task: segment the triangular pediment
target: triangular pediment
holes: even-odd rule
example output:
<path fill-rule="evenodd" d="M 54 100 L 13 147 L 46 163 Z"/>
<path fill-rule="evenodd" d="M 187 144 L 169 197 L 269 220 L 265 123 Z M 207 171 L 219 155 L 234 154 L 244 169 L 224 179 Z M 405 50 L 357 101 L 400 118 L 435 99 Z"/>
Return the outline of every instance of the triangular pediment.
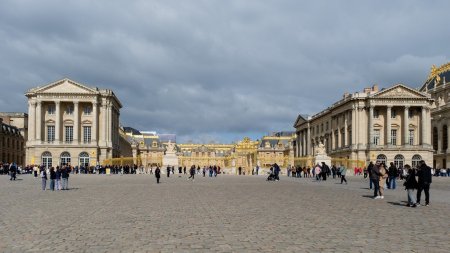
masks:
<path fill-rule="evenodd" d="M 406 86 L 402 84 L 398 84 L 386 89 L 384 89 L 372 95 L 373 98 L 428 98 L 428 94 Z"/>
<path fill-rule="evenodd" d="M 33 89 L 32 91 L 36 93 L 54 93 L 85 94 L 94 94 L 98 91 L 94 88 L 91 88 L 84 85 L 76 82 L 66 78 L 56 82 L 40 87 Z"/>
<path fill-rule="evenodd" d="M 295 128 L 300 125 L 308 121 L 307 120 L 308 117 L 304 115 L 298 115 L 298 116 L 294 124 L 294 128 Z"/>

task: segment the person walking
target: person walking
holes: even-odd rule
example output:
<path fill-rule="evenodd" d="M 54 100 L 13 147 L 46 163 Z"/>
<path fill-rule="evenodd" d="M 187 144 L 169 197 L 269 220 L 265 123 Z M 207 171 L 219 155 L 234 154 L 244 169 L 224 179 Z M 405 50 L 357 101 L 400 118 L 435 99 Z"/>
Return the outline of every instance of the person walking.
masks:
<path fill-rule="evenodd" d="M 42 181 L 41 182 L 41 186 L 43 191 L 47 190 L 46 189 L 47 175 L 46 169 L 44 168 L 42 168 L 40 172 L 40 176 Z"/>
<path fill-rule="evenodd" d="M 406 165 L 405 164 L 404 169 L 408 171 L 408 175 L 403 185 L 405 186 L 405 190 L 407 190 L 408 201 L 407 206 L 410 207 L 417 207 L 416 200 L 416 196 L 414 192 L 415 189 L 418 189 L 418 183 L 416 179 L 416 174 L 415 169 L 412 169 L 410 165 Z"/>
<path fill-rule="evenodd" d="M 61 190 L 61 171 L 59 167 L 57 167 L 55 174 L 56 174 L 55 185 L 56 190 Z"/>
<path fill-rule="evenodd" d="M 161 172 L 159 167 L 158 166 L 155 170 L 155 175 L 157 182 L 158 185 L 160 182 Z"/>
<path fill-rule="evenodd" d="M 389 182 L 389 189 L 396 189 L 396 180 L 398 176 L 398 170 L 392 161 L 388 170 Z"/>
<path fill-rule="evenodd" d="M 281 170 L 278 164 L 276 162 L 274 165 L 274 170 L 275 180 L 278 181 L 279 181 L 279 174 Z"/>
<path fill-rule="evenodd" d="M 62 190 L 68 190 L 68 180 L 70 171 L 68 170 L 67 166 L 64 166 L 61 171 L 62 183 Z"/>
<path fill-rule="evenodd" d="M 380 199 L 384 199 L 384 188 L 385 182 L 388 177 L 388 172 L 384 163 L 381 163 L 379 166 L 379 193 Z"/>
<path fill-rule="evenodd" d="M 330 169 L 328 165 L 327 166 L 325 162 L 322 162 L 322 180 L 325 181 L 326 181 L 328 173 L 330 172 Z"/>
<path fill-rule="evenodd" d="M 426 165 L 425 161 L 421 160 L 419 163 L 419 169 L 417 173 L 418 179 L 417 203 L 417 206 L 420 206 L 421 193 L 423 189 L 425 196 L 425 206 L 429 206 L 430 198 L 429 189 L 430 191 L 430 185 L 432 182 L 432 176 L 431 169 L 430 167 Z"/>
<path fill-rule="evenodd" d="M 258 164 L 256 167 L 256 175 L 259 175 L 259 170 L 260 168 Z"/>
<path fill-rule="evenodd" d="M 321 177 L 320 178 L 320 174 L 322 170 L 320 165 L 318 164 L 320 163 L 317 163 L 314 169 L 314 173 L 316 180 L 316 181 L 320 181 Z"/>
<path fill-rule="evenodd" d="M 367 171 L 369 179 L 369 188 L 370 190 L 374 187 L 372 187 L 374 183 L 373 177 L 374 165 L 372 161 L 368 164 Z M 373 196 L 375 197 L 378 195 Z M 378 178 L 377 179 L 378 181 Z"/>
<path fill-rule="evenodd" d="M 195 165 L 192 165 L 189 171 L 190 173 L 190 178 L 189 176 L 188 180 L 192 178 L 192 181 L 194 181 L 195 177 L 195 172 L 196 168 Z"/>
<path fill-rule="evenodd" d="M 346 178 L 345 178 L 347 170 L 347 169 L 342 163 L 339 170 L 341 177 L 341 184 L 343 184 L 344 180 L 346 184 L 348 184 Z"/>
<path fill-rule="evenodd" d="M 17 164 L 16 166 L 15 162 L 11 162 L 9 166 L 10 178 L 11 182 L 13 180 L 15 181 L 16 180 L 17 168 Z"/>
<path fill-rule="evenodd" d="M 56 175 L 54 167 L 51 167 L 50 172 L 50 190 L 54 191 L 55 187 L 55 183 Z"/>

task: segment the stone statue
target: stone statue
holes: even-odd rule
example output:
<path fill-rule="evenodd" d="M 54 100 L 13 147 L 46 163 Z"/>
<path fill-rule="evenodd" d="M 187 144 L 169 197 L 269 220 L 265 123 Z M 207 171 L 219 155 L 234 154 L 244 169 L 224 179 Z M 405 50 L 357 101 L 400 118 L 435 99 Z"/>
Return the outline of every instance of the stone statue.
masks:
<path fill-rule="evenodd" d="M 324 144 L 321 142 L 319 142 L 319 143 L 315 149 L 316 151 L 316 155 L 326 155 L 326 152 Z"/>
<path fill-rule="evenodd" d="M 176 152 L 175 145 L 174 143 L 171 143 L 170 139 L 167 145 L 167 151 L 165 152 L 170 153 L 174 153 Z"/>

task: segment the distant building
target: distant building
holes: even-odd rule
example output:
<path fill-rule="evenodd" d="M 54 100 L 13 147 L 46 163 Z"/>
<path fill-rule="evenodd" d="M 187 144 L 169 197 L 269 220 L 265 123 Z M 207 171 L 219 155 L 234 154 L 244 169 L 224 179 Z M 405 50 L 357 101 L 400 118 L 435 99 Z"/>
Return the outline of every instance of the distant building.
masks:
<path fill-rule="evenodd" d="M 24 145 L 25 141 L 24 137 L 21 132 L 20 129 L 15 126 L 8 124 L 4 123 L 2 117 L 0 117 L 0 162 L 7 163 L 14 162 L 21 166 L 25 166 L 25 152 Z"/>
<path fill-rule="evenodd" d="M 92 87 L 67 79 L 63 79 L 52 83 L 31 89 L 25 94 L 28 99 L 28 139 L 26 144 L 27 164 L 42 164 L 47 167 L 67 164 L 89 166 L 93 166 L 106 160 L 121 156 L 121 140 L 119 132 L 119 118 L 122 105 L 112 90 Z"/>
<path fill-rule="evenodd" d="M 312 165 L 315 149 L 320 143 L 324 144 L 327 152 L 334 164 L 342 164 L 352 167 L 356 166 L 361 167 L 365 166 L 369 161 L 392 162 L 398 167 L 408 164 L 416 166 L 421 159 L 431 163 L 433 159 L 433 151 L 431 146 L 430 129 L 431 122 L 430 109 L 434 100 L 427 94 L 401 84 L 397 84 L 386 89 L 379 90 L 376 85 L 371 88 L 366 88 L 362 93 L 344 94 L 343 98 L 324 110 L 310 117 L 299 115 L 294 125 L 297 134 L 295 161 L 296 165 Z"/>
<path fill-rule="evenodd" d="M 264 168 L 270 168 L 275 162 L 280 166 L 294 165 L 294 152 L 295 132 L 285 131 L 287 132 L 276 132 L 261 138 L 260 144 L 257 151 L 258 153 L 257 159 L 258 161 L 258 165 Z"/>

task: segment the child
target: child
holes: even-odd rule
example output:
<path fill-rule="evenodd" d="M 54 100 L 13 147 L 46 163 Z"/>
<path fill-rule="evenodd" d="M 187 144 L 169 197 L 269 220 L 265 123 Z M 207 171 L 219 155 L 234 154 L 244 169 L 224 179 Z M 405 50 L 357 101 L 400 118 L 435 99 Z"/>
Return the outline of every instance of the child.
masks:
<path fill-rule="evenodd" d="M 404 169 L 408 171 L 408 177 L 407 175 L 406 180 L 404 183 L 405 188 L 407 191 L 408 201 L 407 206 L 410 207 L 417 207 L 416 200 L 416 195 L 414 191 L 416 189 L 418 189 L 418 183 L 416 179 L 416 174 L 415 170 L 410 167 L 412 166 L 406 165 L 405 164 Z"/>

